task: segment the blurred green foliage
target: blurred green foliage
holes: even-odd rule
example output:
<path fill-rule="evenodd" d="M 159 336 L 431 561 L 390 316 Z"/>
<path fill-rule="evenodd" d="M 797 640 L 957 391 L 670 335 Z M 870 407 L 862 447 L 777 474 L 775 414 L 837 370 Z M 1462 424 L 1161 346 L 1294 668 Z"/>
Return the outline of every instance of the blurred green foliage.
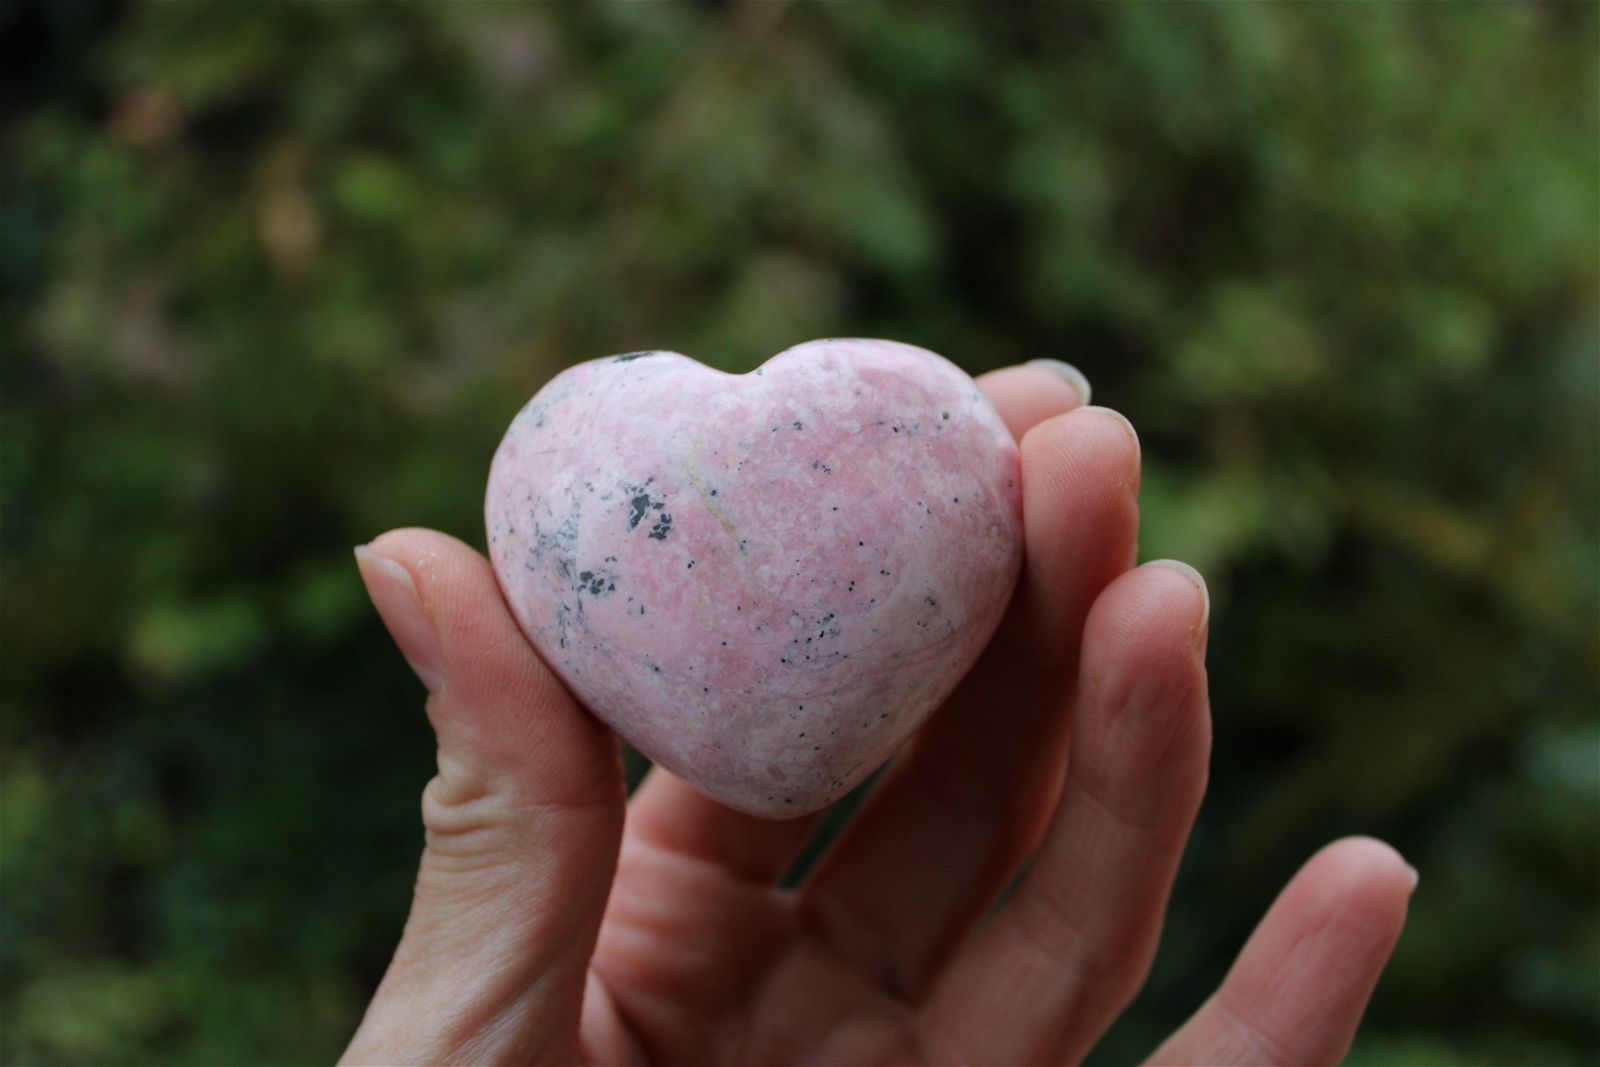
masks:
<path fill-rule="evenodd" d="M 1349 831 L 1386 835 L 1423 871 L 1411 923 L 1355 1055 L 1359 1063 L 1593 1062 L 1600 1057 L 1600 578 L 1598 9 L 1592 5 L 964 5 L 45 4 L 3 0 L 3 340 L 0 669 L 0 1057 L 9 1062 L 313 1062 L 340 1050 L 396 939 L 420 842 L 415 802 L 432 760 L 417 689 L 364 601 L 348 548 L 396 524 L 432 524 L 481 544 L 480 494 L 493 446 L 519 404 L 565 363 L 613 352 L 667 346 L 734 370 L 817 335 L 886 335 L 943 351 L 972 371 L 1039 356 L 1070 358 L 1142 429 L 1146 555 L 1191 559 L 1212 578 L 1217 739 L 1212 786 L 1150 987 L 1096 1057 L 1135 1058 L 1204 997 L 1279 884 L 1323 840 Z"/>

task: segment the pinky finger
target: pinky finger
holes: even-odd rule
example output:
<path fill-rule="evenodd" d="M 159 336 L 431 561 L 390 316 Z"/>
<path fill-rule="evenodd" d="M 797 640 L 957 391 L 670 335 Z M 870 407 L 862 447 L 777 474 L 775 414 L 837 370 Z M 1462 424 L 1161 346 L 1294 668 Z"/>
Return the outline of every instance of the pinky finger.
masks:
<path fill-rule="evenodd" d="M 1346 1054 L 1372 992 L 1400 934 L 1417 875 L 1390 846 L 1369 838 L 1348 838 L 1325 847 L 1300 870 L 1271 907 L 1217 992 L 1151 1058 L 1149 1064 L 1228 1065 L 1288 1065 L 1337 1064 Z"/>

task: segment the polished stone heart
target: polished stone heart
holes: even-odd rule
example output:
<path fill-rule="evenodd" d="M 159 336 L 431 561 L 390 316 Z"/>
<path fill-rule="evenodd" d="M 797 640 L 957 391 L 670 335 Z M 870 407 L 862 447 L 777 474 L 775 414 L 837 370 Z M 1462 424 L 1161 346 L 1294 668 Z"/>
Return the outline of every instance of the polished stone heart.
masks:
<path fill-rule="evenodd" d="M 884 762 L 956 686 L 993 634 L 1020 571 L 1022 539 L 1018 451 L 1006 427 L 971 378 L 939 355 L 909 345 L 875 340 L 827 340 L 791 347 L 748 375 L 728 375 L 671 352 L 642 352 L 584 363 L 555 377 L 515 418 L 494 459 L 485 502 L 490 554 L 506 600 L 535 648 L 587 707 L 643 753 L 719 801 L 752 814 L 781 818 L 816 810 L 841 796 Z"/>

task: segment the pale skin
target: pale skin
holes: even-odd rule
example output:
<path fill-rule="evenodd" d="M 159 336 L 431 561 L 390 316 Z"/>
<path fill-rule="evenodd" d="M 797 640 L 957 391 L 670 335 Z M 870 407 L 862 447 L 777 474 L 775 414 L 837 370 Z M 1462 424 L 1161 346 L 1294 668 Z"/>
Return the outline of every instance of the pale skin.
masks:
<path fill-rule="evenodd" d="M 394 530 L 356 553 L 375 606 L 429 691 L 427 713 L 438 739 L 438 773 L 423 792 L 426 841 L 410 915 L 393 961 L 343 1059 L 343 1063 L 1048 1064 L 1080 1062 L 1141 987 L 1156 947 L 1174 876 L 1206 785 L 1211 729 L 1204 658 L 1210 601 L 1198 573 L 1167 561 L 1135 567 L 1140 450 L 1131 425 L 1109 409 L 1081 406 L 1069 380 L 1040 366 L 1018 366 L 979 379 L 1021 445 L 1027 564 L 1006 621 L 975 670 L 900 756 L 816 869 L 795 890 L 778 888 L 819 818 L 770 823 L 724 808 L 658 768 L 628 800 L 615 738 L 577 705 L 516 629 L 486 560 L 460 541 L 423 529 Z M 1329 1064 L 1341 1061 L 1402 928 L 1416 875 L 1389 845 L 1350 837 L 1318 851 L 1281 892 L 1216 992 L 1149 1056 L 1154 1064 Z M 1026 875 L 991 909 L 1026 861 Z"/>

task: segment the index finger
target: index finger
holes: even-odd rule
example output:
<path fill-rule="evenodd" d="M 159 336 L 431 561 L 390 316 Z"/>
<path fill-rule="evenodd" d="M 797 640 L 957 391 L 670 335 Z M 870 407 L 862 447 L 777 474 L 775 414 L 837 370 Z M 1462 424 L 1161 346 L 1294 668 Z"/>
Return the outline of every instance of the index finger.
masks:
<path fill-rule="evenodd" d="M 1048 418 L 1090 404 L 1091 388 L 1086 376 L 1070 363 L 1052 359 L 1037 359 L 1027 363 L 1002 368 L 979 376 L 976 380 L 1018 442 L 1034 426 Z"/>
<path fill-rule="evenodd" d="M 710 799 L 659 766 L 652 769 L 632 798 L 627 834 L 672 852 L 717 864 L 733 876 L 757 884 L 772 884 L 787 870 L 812 834 L 820 814 L 782 822 L 756 819 Z M 1090 387 L 1082 373 L 1068 363 L 1042 359 L 989 372 L 976 380 L 1018 441 L 1035 425 L 1087 403 Z"/>
<path fill-rule="evenodd" d="M 982 659 L 889 773 L 807 885 L 801 906 L 810 921 L 839 951 L 898 994 L 915 999 L 1036 843 L 1059 793 L 1069 734 L 1068 703 L 1084 616 L 1099 591 L 1130 565 L 1136 540 L 1137 443 L 1126 420 L 1107 409 L 1087 408 L 1052 417 L 1029 431 L 1021 449 L 1027 551 L 1024 575 L 1007 617 Z"/>

